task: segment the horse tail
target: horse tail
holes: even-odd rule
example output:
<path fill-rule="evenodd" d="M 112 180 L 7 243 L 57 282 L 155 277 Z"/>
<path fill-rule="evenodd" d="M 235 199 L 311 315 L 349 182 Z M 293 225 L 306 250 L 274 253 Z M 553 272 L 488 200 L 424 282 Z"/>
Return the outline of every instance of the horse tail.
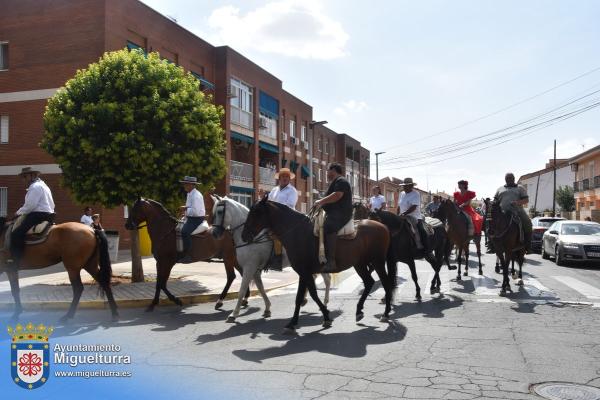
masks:
<path fill-rule="evenodd" d="M 97 279 L 98 283 L 104 288 L 107 288 L 110 284 L 111 279 L 112 275 L 112 268 L 110 260 L 108 245 L 108 241 L 104 231 L 100 230 L 95 230 L 95 235 L 98 242 L 99 260 L 99 273 Z"/>

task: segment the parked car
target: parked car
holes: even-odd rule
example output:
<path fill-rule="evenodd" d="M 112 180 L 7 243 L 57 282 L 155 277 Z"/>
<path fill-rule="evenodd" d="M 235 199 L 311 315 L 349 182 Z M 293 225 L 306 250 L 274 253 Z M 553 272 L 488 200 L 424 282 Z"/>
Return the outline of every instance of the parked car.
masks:
<path fill-rule="evenodd" d="M 532 230 L 531 250 L 535 252 L 541 252 L 542 244 L 542 239 L 544 234 L 553 223 L 557 221 L 566 220 L 565 218 L 557 217 L 536 217 L 532 219 L 532 224 L 533 232 Z"/>
<path fill-rule="evenodd" d="M 600 261 L 600 224 L 595 222 L 563 220 L 564 221 L 557 221 L 550 226 L 543 236 L 541 254 L 544 259 L 554 257 L 557 265 L 564 265 L 565 261 Z"/>

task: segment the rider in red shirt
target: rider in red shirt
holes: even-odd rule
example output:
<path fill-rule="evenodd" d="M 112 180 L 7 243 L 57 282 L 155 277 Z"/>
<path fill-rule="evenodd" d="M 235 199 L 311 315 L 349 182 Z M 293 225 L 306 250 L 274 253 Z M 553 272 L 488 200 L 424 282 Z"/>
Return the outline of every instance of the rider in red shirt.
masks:
<path fill-rule="evenodd" d="M 482 216 L 473 209 L 470 204 L 472 199 L 476 198 L 476 193 L 468 190 L 468 181 L 462 180 L 458 182 L 459 191 L 454 193 L 454 198 L 455 202 L 463 212 L 469 216 L 473 224 L 469 227 L 469 234 L 473 233 L 476 236 L 481 235 L 483 220 Z"/>

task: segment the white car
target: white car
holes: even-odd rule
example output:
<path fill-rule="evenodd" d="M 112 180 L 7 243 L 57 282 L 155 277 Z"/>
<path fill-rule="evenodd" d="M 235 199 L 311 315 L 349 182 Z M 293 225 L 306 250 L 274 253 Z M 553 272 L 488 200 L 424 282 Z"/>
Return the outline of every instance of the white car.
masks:
<path fill-rule="evenodd" d="M 566 220 L 564 221 L 557 221 L 549 227 L 543 236 L 541 252 L 542 258 L 547 259 L 554 256 L 557 265 L 563 265 L 567 261 L 588 261 L 586 262 L 600 261 L 600 224 L 595 222 Z"/>

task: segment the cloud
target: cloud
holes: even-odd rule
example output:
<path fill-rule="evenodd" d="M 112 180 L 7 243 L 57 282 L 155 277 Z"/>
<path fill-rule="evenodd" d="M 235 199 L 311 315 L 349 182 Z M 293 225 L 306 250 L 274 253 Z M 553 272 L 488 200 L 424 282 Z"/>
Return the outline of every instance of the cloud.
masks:
<path fill-rule="evenodd" d="M 358 113 L 367 110 L 369 107 L 367 103 L 363 101 L 350 100 L 343 103 L 342 106 L 339 106 L 334 109 L 334 113 L 338 115 L 343 116 L 347 115 L 350 113 Z"/>
<path fill-rule="evenodd" d="M 214 10 L 208 18 L 208 25 L 211 30 L 210 35 L 213 42 L 228 45 L 234 48 L 243 49 L 251 49 L 262 52 L 306 59 L 317 59 L 328 60 L 342 57 L 347 54 L 345 48 L 349 36 L 339 22 L 325 15 L 318 0 L 282 0 L 272 2 L 243 14 L 239 8 L 229 5 Z"/>
<path fill-rule="evenodd" d="M 569 158 L 590 149 L 598 144 L 598 140 L 594 138 L 589 137 L 581 139 L 572 139 L 562 142 L 557 140 L 557 158 Z M 543 154 L 549 159 L 553 158 L 553 145 L 545 148 Z"/>

